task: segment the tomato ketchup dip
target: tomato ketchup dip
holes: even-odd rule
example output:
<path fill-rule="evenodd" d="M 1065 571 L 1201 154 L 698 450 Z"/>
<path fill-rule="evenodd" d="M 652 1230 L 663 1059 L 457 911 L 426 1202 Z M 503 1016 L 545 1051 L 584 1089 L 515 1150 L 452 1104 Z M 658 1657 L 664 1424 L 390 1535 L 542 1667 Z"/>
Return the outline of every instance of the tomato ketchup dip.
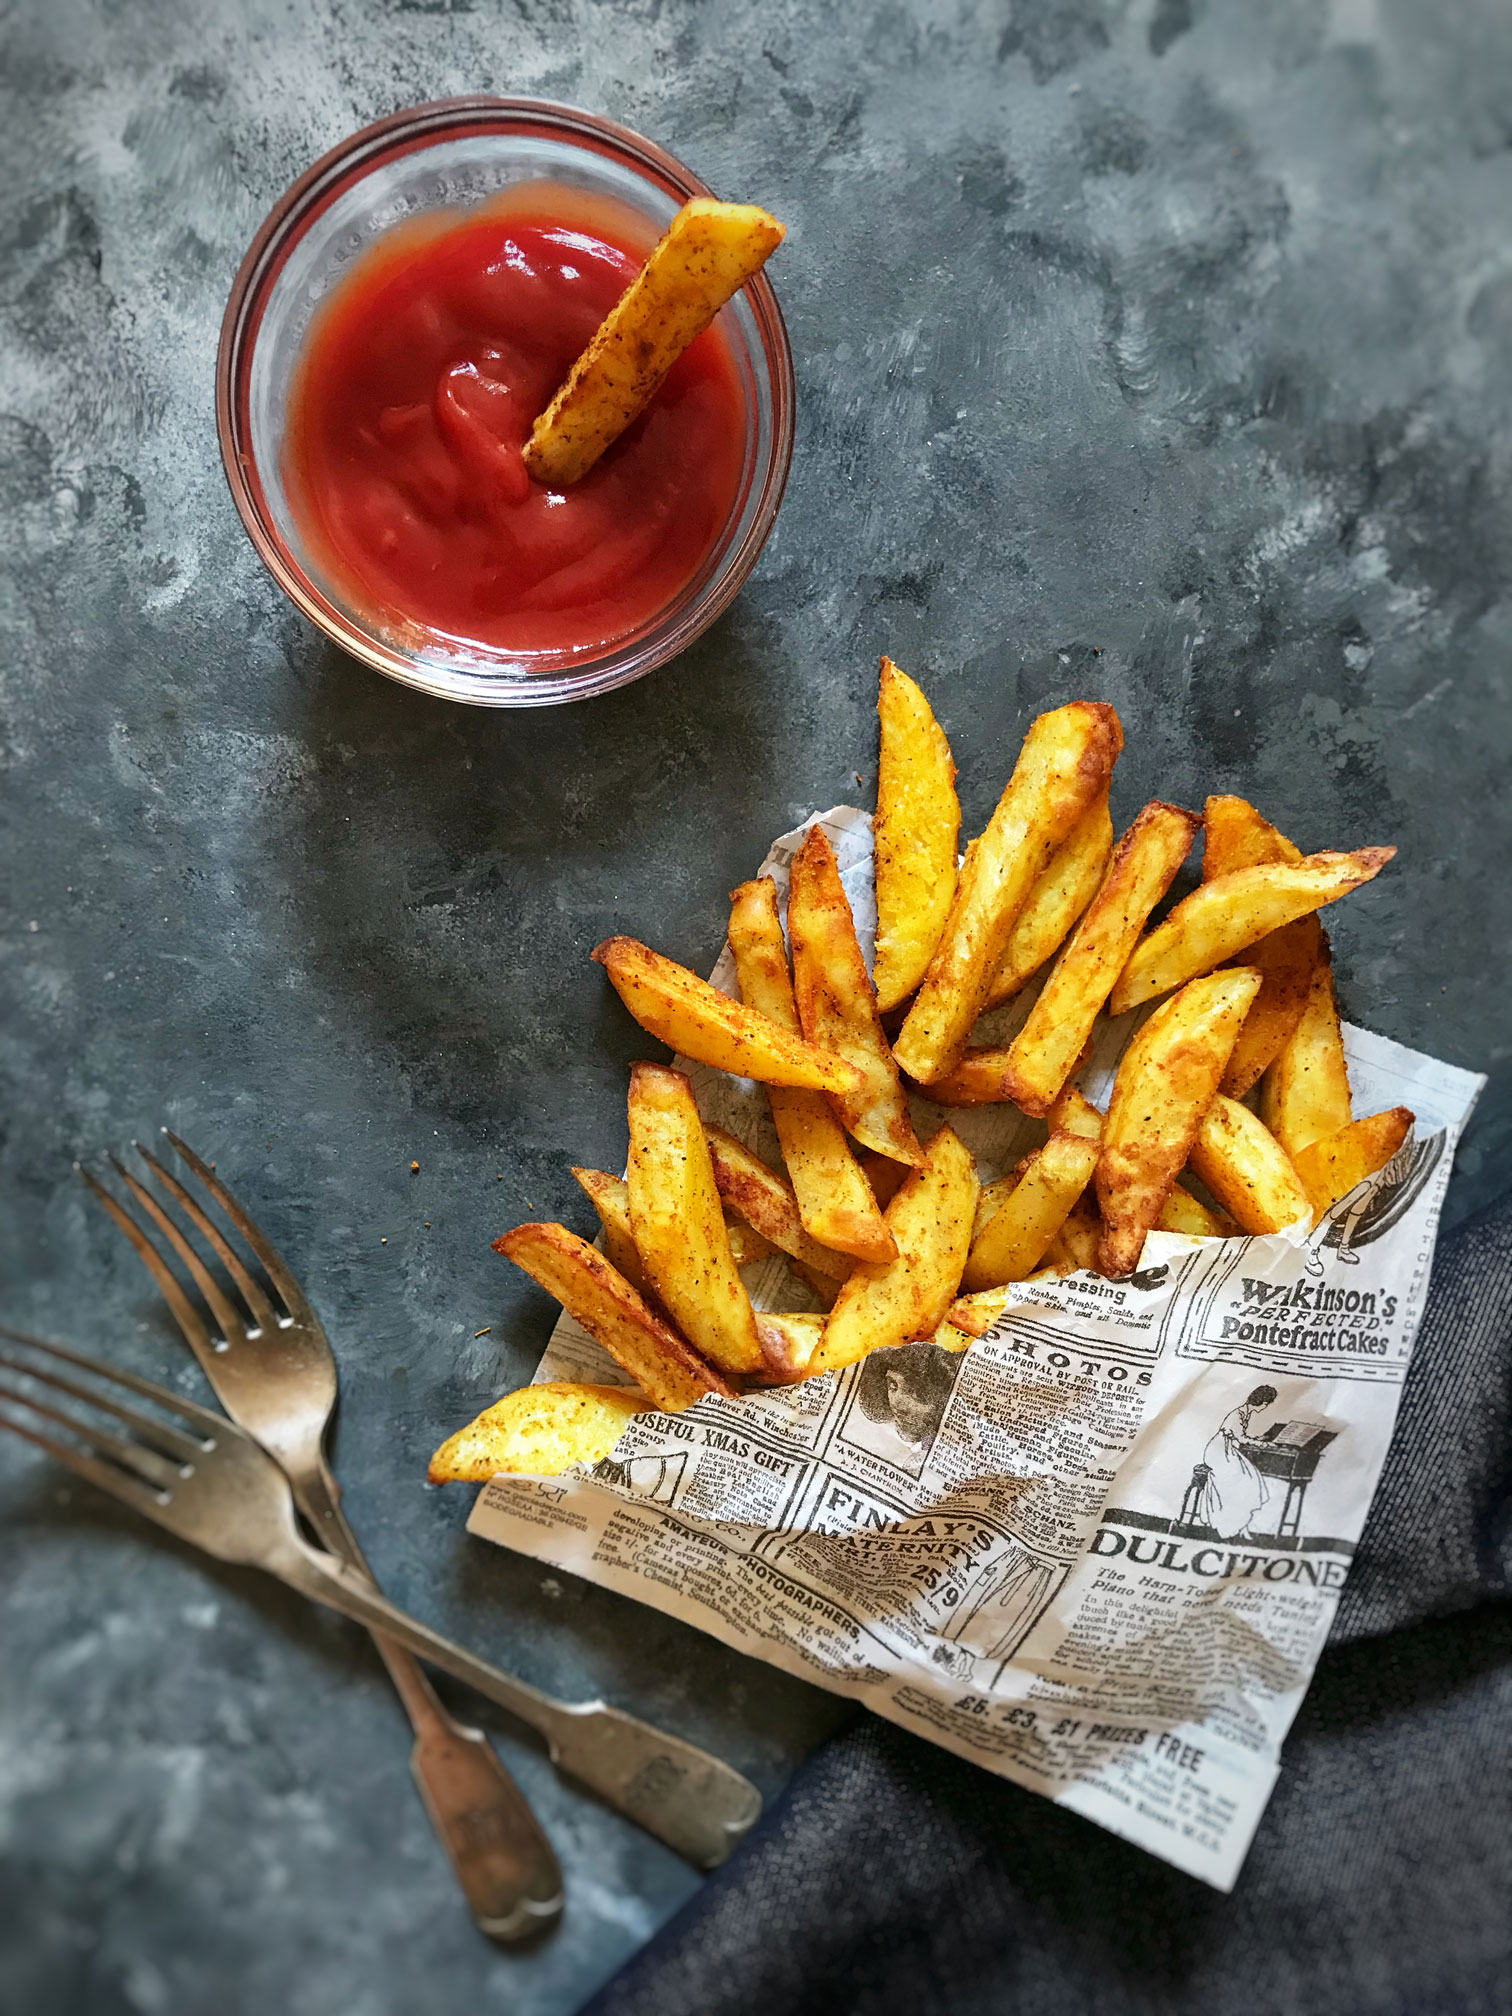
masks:
<path fill-rule="evenodd" d="M 534 185 L 467 212 L 436 213 L 393 228 L 361 257 L 318 309 L 290 380 L 281 461 L 290 507 L 311 561 L 345 600 L 381 628 L 414 641 L 441 641 L 508 655 L 595 649 L 656 616 L 696 573 L 730 521 L 742 480 L 745 426 L 737 368 L 717 321 L 682 354 L 646 410 L 576 485 L 554 491 L 530 479 L 521 456 L 534 422 L 650 252 L 629 212 L 579 191 Z"/>

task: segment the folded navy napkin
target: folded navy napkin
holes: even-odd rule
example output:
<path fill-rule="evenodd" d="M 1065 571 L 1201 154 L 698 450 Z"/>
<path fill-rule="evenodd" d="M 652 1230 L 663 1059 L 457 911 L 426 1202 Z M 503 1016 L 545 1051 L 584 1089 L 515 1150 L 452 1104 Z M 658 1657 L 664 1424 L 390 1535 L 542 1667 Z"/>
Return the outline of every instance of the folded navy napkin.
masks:
<path fill-rule="evenodd" d="M 1512 1277 L 1512 1197 L 1443 1240 L 1394 1440 L 1330 1642 L 1284 1751 L 1282 1774 L 1234 1893 L 1226 1897 L 1063 1810 L 868 1715 L 814 1755 L 740 1851 L 591 2003 L 583 2016 L 900 2016 L 1148 2016 L 1508 2016 L 1512 2009 Z"/>

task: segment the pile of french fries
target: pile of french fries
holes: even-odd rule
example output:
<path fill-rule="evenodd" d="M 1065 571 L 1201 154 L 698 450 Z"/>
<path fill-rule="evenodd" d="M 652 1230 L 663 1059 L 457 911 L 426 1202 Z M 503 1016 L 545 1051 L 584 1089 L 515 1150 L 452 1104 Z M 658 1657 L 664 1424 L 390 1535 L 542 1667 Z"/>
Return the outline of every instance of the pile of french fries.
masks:
<path fill-rule="evenodd" d="M 602 1251 L 560 1224 L 522 1224 L 495 1245 L 561 1302 L 635 1382 L 635 1388 L 539 1385 L 508 1396 L 436 1452 L 432 1481 L 480 1481 L 497 1473 L 550 1474 L 609 1453 L 631 1415 L 829 1373 L 876 1351 L 925 1339 L 961 1351 L 1036 1280 L 1087 1269 L 1117 1280 L 1133 1273 L 1152 1229 L 1203 1239 L 1278 1232 L 1311 1222 L 1391 1159 L 1414 1122 L 1407 1108 L 1354 1119 L 1321 909 L 1377 876 L 1393 847 L 1304 855 L 1241 797 L 1209 797 L 1203 816 L 1160 801 L 1145 806 L 1115 845 L 1108 793 L 1124 737 L 1109 704 L 1074 701 L 1035 720 L 991 820 L 958 862 L 960 815 L 951 750 L 919 686 L 884 658 L 875 847 L 876 952 L 870 977 L 829 838 L 816 824 L 792 861 L 786 927 L 769 877 L 734 890 L 729 929 L 739 1001 L 637 940 L 614 936 L 593 952 L 636 1022 L 683 1057 L 765 1086 L 784 1165 L 779 1171 L 700 1115 L 684 1073 L 642 1062 L 630 1074 L 628 1175 L 574 1170 L 602 1222 Z M 919 1142 L 909 1090 L 942 1108 L 1008 1102 L 1047 1124 L 1047 1138 L 1009 1174 L 983 1187 L 972 1156 L 949 1123 Z M 1105 1114 L 1075 1086 L 1098 1020 L 1158 1002 L 1124 1049 Z M 757 1313 L 740 1270 L 777 1252 L 820 1309 Z M 972 1044 L 977 1022 L 1050 967 L 1012 1042 Z M 1147 929 L 1201 830 L 1202 883 Z"/>

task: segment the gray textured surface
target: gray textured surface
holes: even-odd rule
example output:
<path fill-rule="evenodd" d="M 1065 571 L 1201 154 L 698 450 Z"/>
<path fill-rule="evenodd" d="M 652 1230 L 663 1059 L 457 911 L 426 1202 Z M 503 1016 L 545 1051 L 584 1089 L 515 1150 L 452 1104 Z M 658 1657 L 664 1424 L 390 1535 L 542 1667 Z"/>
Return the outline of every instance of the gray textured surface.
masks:
<path fill-rule="evenodd" d="M 551 1310 L 487 1245 L 522 1214 L 588 1220 L 566 1166 L 622 1153 L 624 1064 L 642 1045 L 584 955 L 617 922 L 706 968 L 718 946 L 724 892 L 798 812 L 871 788 L 875 654 L 884 647 L 925 677 L 961 756 L 967 821 L 985 817 L 1029 713 L 1081 692 L 1116 700 L 1130 736 L 1114 808 L 1241 787 L 1307 845 L 1399 842 L 1399 863 L 1332 918 L 1345 1009 L 1377 1029 L 1496 1075 L 1450 1195 L 1453 1218 L 1504 1181 L 1512 1114 L 1505 993 L 1512 594 L 1512 26 L 1502 0 L 1126 0 L 869 7 L 644 0 L 315 0 L 301 5 L 33 0 L 0 13 L 0 715 L 0 1310 L 161 1371 L 182 1358 L 129 1254 L 87 1211 L 68 1164 L 169 1119 L 222 1166 L 297 1266 L 336 1338 L 346 1397 L 337 1455 L 354 1519 L 394 1596 L 549 1686 L 605 1692 L 702 1735 L 771 1784 L 839 1710 L 823 1698 L 630 1606 L 465 1539 L 466 1494 L 426 1491 L 422 1460 L 441 1435 L 534 1364 Z M 311 157 L 366 118 L 425 97 L 489 88 L 558 94 L 640 125 L 731 195 L 767 201 L 792 227 L 777 267 L 802 386 L 798 459 L 778 533 L 736 611 L 687 659 L 618 697 L 530 719 L 447 710 L 360 675 L 299 626 L 257 566 L 227 502 L 213 438 L 213 340 L 234 265 L 268 203 Z M 246 1576 L 212 1571 L 0 1449 L 0 2011 L 55 2016 L 395 2016 L 425 2006 L 566 2013 L 692 1886 L 673 1859 L 557 1787 L 529 1748 L 504 1740 L 564 1850 L 573 1915 L 539 1954 L 499 1958 L 475 1940 L 408 1785 L 400 1720 L 360 1639 Z"/>

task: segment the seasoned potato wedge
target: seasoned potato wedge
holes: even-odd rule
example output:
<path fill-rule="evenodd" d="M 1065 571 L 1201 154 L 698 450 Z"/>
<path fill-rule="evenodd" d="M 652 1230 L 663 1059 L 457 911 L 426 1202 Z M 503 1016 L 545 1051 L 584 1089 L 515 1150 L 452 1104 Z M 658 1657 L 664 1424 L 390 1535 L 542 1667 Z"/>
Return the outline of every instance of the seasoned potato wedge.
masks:
<path fill-rule="evenodd" d="M 877 1199 L 827 1098 L 820 1092 L 769 1086 L 767 1092 L 784 1160 L 805 1231 L 820 1244 L 862 1259 L 888 1259 L 896 1254 Z M 732 892 L 729 937 L 744 1003 L 798 1037 L 801 1033 L 774 883 L 768 877 L 743 884 Z"/>
<path fill-rule="evenodd" d="M 835 1110 L 849 1132 L 867 1148 L 913 1166 L 922 1161 L 896 1063 L 882 1025 L 832 846 L 821 825 L 813 825 L 791 863 L 787 929 L 792 949 L 794 994 L 804 1036 L 814 1047 L 844 1057 L 857 1071 L 863 1083 L 853 1093 L 830 1093 Z"/>
<path fill-rule="evenodd" d="M 652 1404 L 639 1389 L 543 1381 L 508 1394 L 443 1443 L 431 1459 L 427 1475 L 431 1483 L 485 1482 L 497 1474 L 557 1476 L 579 1463 L 593 1463 L 609 1455 L 622 1436 L 629 1421 Z"/>
<path fill-rule="evenodd" d="M 1156 1222 L 1156 1229 L 1197 1237 L 1231 1237 L 1234 1226 L 1212 1212 L 1179 1182 L 1175 1182 Z M 1068 1086 L 1058 1097 L 1047 1119 L 1052 1132 L 1071 1132 L 1095 1140 L 1101 1139 L 1103 1116 L 1077 1088 Z M 1094 1235 L 1100 1236 L 1100 1220 L 1089 1212 Z M 1077 1267 L 1090 1268 L 1094 1264 L 1091 1259 L 1078 1257 Z M 1087 1251 L 1084 1241 L 1074 1249 L 1080 1254 Z M 1070 1232 L 1072 1220 L 1062 1234 Z"/>
<path fill-rule="evenodd" d="M 1085 1192 L 1073 1207 L 1043 1257 L 1043 1264 L 1059 1275 L 1080 1271 L 1095 1271 L 1102 1229 L 1101 1220 L 1095 1203 Z"/>
<path fill-rule="evenodd" d="M 760 268 L 785 235 L 785 227 L 761 208 L 696 198 L 685 203 L 631 285 L 605 319 L 550 404 L 538 418 L 523 454 L 527 471 L 539 483 L 558 489 L 578 481 L 646 407 L 680 354 L 712 321 L 719 310 Z"/>
<path fill-rule="evenodd" d="M 880 739 L 876 813 L 873 821 L 877 923 L 874 978 L 878 1008 L 885 1012 L 905 1001 L 922 979 L 941 935 L 956 885 L 960 810 L 955 785 L 956 771 L 949 745 L 918 685 L 886 657 L 882 657 L 878 704 Z"/>
<path fill-rule="evenodd" d="M 1096 1181 L 1104 1225 L 1098 1267 L 1111 1278 L 1125 1277 L 1137 1268 L 1146 1234 L 1155 1226 L 1215 1094 L 1244 1017 L 1261 983 L 1253 969 L 1230 969 L 1191 982 L 1153 1014 L 1129 1043 L 1120 1063 L 1104 1125 Z"/>
<path fill-rule="evenodd" d="M 1299 1222 L 1311 1222 L 1312 1208 L 1306 1189 L 1284 1148 L 1253 1112 L 1220 1092 L 1209 1107 L 1193 1143 L 1189 1159 L 1193 1171 L 1244 1232 L 1256 1235 L 1279 1232 Z"/>
<path fill-rule="evenodd" d="M 895 1046 L 898 1063 L 914 1079 L 925 1086 L 944 1076 L 956 1062 L 1003 961 L 1014 925 L 1037 879 L 1087 809 L 1105 790 L 1124 739 L 1115 709 L 1103 703 L 1078 701 L 1039 716 L 1028 732 L 1013 773 L 987 827 L 967 856 L 941 938 Z"/>
<path fill-rule="evenodd" d="M 825 1316 L 817 1313 L 798 1312 L 790 1313 L 757 1312 L 757 1333 L 764 1360 L 764 1371 L 756 1376 L 758 1383 L 782 1384 L 793 1383 L 810 1375 L 811 1362 L 822 1338 Z"/>
<path fill-rule="evenodd" d="M 1095 1172 L 1099 1157 L 1099 1143 L 1076 1133 L 1056 1134 L 1025 1160 L 1011 1190 L 975 1235 L 961 1279 L 970 1292 L 1025 1280 L 1038 1267 Z"/>
<path fill-rule="evenodd" d="M 1241 869 L 1276 862 L 1298 863 L 1304 858 L 1300 849 L 1260 814 L 1250 802 L 1234 794 L 1216 794 L 1208 796 L 1204 810 L 1205 843 L 1202 876 L 1204 882 Z"/>
<path fill-rule="evenodd" d="M 768 1244 L 838 1282 L 849 1273 L 853 1259 L 825 1248 L 804 1230 L 794 1191 L 786 1180 L 725 1129 L 706 1123 L 705 1132 L 717 1188 L 724 1203 L 756 1230 Z"/>
<path fill-rule="evenodd" d="M 1234 1222 L 1211 1211 L 1188 1189 L 1179 1181 L 1174 1184 L 1157 1221 L 1157 1229 L 1196 1238 L 1222 1238 L 1234 1236 L 1239 1228 Z"/>
<path fill-rule="evenodd" d="M 1325 942 L 1311 983 L 1307 1005 L 1296 1028 L 1261 1080 L 1260 1116 L 1292 1157 L 1315 1141 L 1338 1132 L 1349 1123 L 1352 1110 L 1347 1068 L 1334 990 L 1331 962 Z"/>
<path fill-rule="evenodd" d="M 734 1261 L 703 1127 L 687 1077 L 667 1067 L 638 1062 L 632 1069 L 629 1102 L 630 1143 L 628 1189 L 631 1226 L 643 1267 L 658 1296 L 682 1331 L 705 1357 L 728 1372 L 744 1373 L 762 1365 L 751 1302 Z"/>
<path fill-rule="evenodd" d="M 1336 900 L 1373 879 L 1397 851 L 1391 847 L 1359 849 L 1351 853 L 1322 852 L 1293 863 L 1264 864 L 1214 878 L 1189 895 L 1135 948 L 1109 1000 L 1109 1012 L 1115 1015 L 1148 1001 L 1237 956 L 1269 933 Z"/>
<path fill-rule="evenodd" d="M 880 1348 L 931 1337 L 944 1320 L 958 1290 L 968 1251 L 979 1184 L 972 1156 L 949 1127 L 943 1127 L 929 1142 L 924 1163 L 911 1172 L 886 1211 L 887 1224 L 898 1246 L 898 1258 L 888 1263 L 859 1262 L 837 1298 L 811 1366 L 814 1371 L 836 1369 Z"/>
<path fill-rule="evenodd" d="M 908 1168 L 884 1156 L 869 1152 L 862 1158 L 861 1167 L 881 1210 L 885 1210 L 908 1175 Z M 863 1257 L 884 1258 L 892 1255 L 868 1255 Z"/>
<path fill-rule="evenodd" d="M 654 1297 L 654 1290 L 647 1279 L 635 1246 L 629 1215 L 628 1188 L 624 1180 L 604 1171 L 573 1167 L 571 1173 L 593 1203 L 604 1230 L 604 1251 L 613 1265 L 643 1296 Z"/>
<path fill-rule="evenodd" d="M 1400 1107 L 1353 1121 L 1333 1134 L 1322 1137 L 1298 1151 L 1293 1162 L 1317 1218 L 1321 1218 L 1333 1205 L 1391 1160 L 1413 1128 L 1415 1116 L 1410 1109 Z"/>
<path fill-rule="evenodd" d="M 550 1292 L 635 1381 L 656 1406 L 666 1412 L 682 1411 L 710 1392 L 733 1399 L 736 1390 L 645 1300 L 604 1256 L 563 1225 L 526 1223 L 495 1241 L 493 1246 Z"/>
<path fill-rule="evenodd" d="M 689 970 L 635 940 L 621 936 L 603 941 L 590 956 L 605 969 L 629 1012 L 648 1032 L 689 1058 L 770 1085 L 790 1085 L 847 1094 L 860 1090 L 861 1075 L 841 1057 L 823 1052 L 751 1008 L 724 995 Z"/>
<path fill-rule="evenodd" d="M 1235 1046 L 1221 1091 L 1234 1098 L 1244 1097 L 1291 1036 L 1303 1014 L 1322 941 L 1321 926 L 1315 913 L 1294 921 L 1254 943 L 1239 959 L 1262 971 L 1262 985 Z M 1302 860 L 1300 850 L 1241 797 L 1224 795 L 1209 797 L 1205 810 L 1206 840 L 1202 872 L 1204 883 L 1247 867 Z"/>
<path fill-rule="evenodd" d="M 1019 1284 L 1012 1284 L 959 1296 L 949 1311 L 949 1326 L 971 1340 L 984 1336 L 1003 1313 L 1019 1296 Z"/>
<path fill-rule="evenodd" d="M 1170 884 L 1190 850 L 1198 824 L 1195 813 L 1156 801 L 1143 809 L 1118 844 L 1103 883 L 1051 973 L 1026 1022 L 1011 1044 L 1003 1081 L 1007 1096 L 1028 1113 L 1043 1117 L 1075 1067 L 1096 1018 L 1127 961 L 1145 921 Z"/>
<path fill-rule="evenodd" d="M 992 1008 L 1015 995 L 1060 947 L 1095 896 L 1109 864 L 1114 836 L 1106 791 L 1089 806 L 1036 881 L 1010 935 L 1006 954 L 988 991 L 985 1007 Z"/>

